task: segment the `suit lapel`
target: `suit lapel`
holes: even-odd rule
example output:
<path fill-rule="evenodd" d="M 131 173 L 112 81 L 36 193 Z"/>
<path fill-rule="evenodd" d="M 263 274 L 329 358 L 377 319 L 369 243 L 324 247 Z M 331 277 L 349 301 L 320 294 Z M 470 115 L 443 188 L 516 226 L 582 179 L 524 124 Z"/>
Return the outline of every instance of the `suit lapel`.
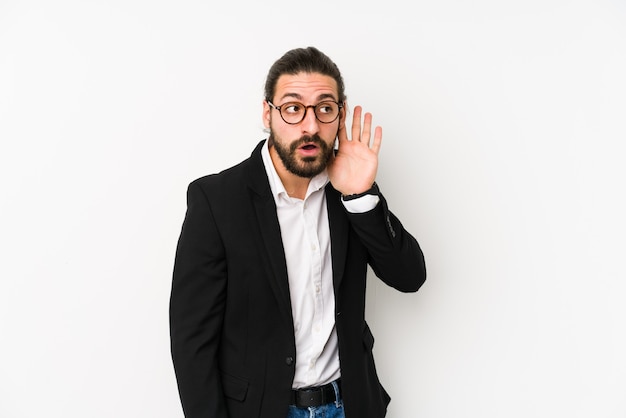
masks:
<path fill-rule="evenodd" d="M 336 296 L 344 274 L 349 232 L 349 223 L 345 214 L 345 210 L 340 200 L 340 194 L 329 183 L 326 187 L 326 197 L 330 231 L 331 243 L 331 252 L 333 276 L 333 281 Z"/>
<path fill-rule="evenodd" d="M 265 269 L 270 285 L 278 302 L 278 306 L 288 323 L 292 325 L 292 315 L 287 270 L 281 234 L 274 199 L 272 195 L 260 152 L 263 144 L 263 140 L 256 148 L 251 156 L 248 174 L 248 181 L 251 191 L 251 197 L 259 230 Z"/>

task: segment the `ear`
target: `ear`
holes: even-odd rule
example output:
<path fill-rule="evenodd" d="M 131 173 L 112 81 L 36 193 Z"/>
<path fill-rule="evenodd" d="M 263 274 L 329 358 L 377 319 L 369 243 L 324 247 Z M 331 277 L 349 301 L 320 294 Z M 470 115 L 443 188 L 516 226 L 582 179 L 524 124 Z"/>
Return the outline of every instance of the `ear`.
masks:
<path fill-rule="evenodd" d="M 348 107 L 347 101 L 344 101 L 343 104 L 344 104 L 342 108 L 340 109 L 339 124 L 340 127 L 344 125 L 345 125 L 347 119 Z"/>
<path fill-rule="evenodd" d="M 268 129 L 270 128 L 270 122 L 271 118 L 270 114 L 271 112 L 271 108 L 268 104 L 264 99 L 263 104 L 263 111 L 262 115 L 263 123 L 265 128 Z"/>

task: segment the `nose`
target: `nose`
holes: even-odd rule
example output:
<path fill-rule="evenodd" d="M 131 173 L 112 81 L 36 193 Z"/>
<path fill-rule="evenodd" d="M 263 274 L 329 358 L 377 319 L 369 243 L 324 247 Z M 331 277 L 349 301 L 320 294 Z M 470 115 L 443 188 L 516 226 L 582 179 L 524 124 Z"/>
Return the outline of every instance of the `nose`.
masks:
<path fill-rule="evenodd" d="M 305 116 L 301 123 L 301 128 L 304 133 L 315 134 L 319 132 L 319 122 L 315 116 L 315 112 L 313 107 L 308 107 Z"/>

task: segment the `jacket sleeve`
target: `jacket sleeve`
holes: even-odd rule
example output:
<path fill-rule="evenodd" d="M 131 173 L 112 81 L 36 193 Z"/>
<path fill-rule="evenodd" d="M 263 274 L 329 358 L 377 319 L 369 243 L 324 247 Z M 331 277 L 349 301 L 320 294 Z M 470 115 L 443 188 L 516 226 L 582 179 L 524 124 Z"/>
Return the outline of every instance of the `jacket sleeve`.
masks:
<path fill-rule="evenodd" d="M 227 414 L 218 365 L 218 353 L 225 306 L 227 273 L 224 249 L 207 197 L 200 185 L 197 181 L 190 184 L 187 193 L 187 209 L 176 251 L 170 300 L 170 328 L 171 352 L 182 406 L 186 418 L 227 418 Z"/>
<path fill-rule="evenodd" d="M 424 256 L 417 241 L 403 226 L 397 217 L 388 209 L 386 199 L 378 192 L 380 200 L 374 209 L 363 213 L 348 213 L 351 225 L 368 251 L 369 257 L 368 261 L 377 277 L 387 284 L 402 292 L 416 292 L 426 280 L 426 270 Z"/>

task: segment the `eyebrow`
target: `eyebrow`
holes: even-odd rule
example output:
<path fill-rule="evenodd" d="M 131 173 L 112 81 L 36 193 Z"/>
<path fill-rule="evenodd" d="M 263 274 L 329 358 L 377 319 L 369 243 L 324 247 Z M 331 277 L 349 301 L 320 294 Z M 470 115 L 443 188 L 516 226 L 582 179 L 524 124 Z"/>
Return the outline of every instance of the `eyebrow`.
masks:
<path fill-rule="evenodd" d="M 317 98 L 318 101 L 322 101 L 325 99 L 332 99 L 333 101 L 337 101 L 333 94 L 327 93 L 322 93 L 324 94 L 320 94 Z M 301 100 L 303 99 L 301 95 L 297 93 L 286 93 L 281 96 L 281 100 L 289 97 Z"/>

